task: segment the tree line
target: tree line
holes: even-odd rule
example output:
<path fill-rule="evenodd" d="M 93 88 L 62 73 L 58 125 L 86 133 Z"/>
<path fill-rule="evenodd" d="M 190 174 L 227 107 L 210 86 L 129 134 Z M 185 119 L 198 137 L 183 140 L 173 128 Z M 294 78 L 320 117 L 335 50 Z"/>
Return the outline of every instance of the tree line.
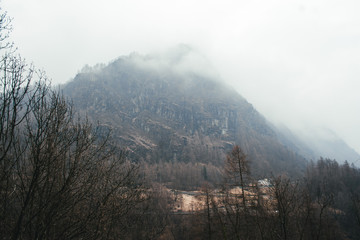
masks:
<path fill-rule="evenodd" d="M 360 239 L 360 233 L 360 170 L 354 166 L 347 163 L 339 164 L 334 160 L 321 158 L 316 162 L 310 162 L 305 175 L 299 179 L 294 179 L 286 175 L 276 175 L 265 181 L 265 186 L 252 179 L 249 164 L 250 160 L 239 146 L 235 146 L 227 156 L 225 163 L 225 169 L 224 182 L 216 187 L 206 183 L 202 190 L 202 210 L 190 215 L 173 215 L 171 229 L 167 239 L 304 239 Z"/>

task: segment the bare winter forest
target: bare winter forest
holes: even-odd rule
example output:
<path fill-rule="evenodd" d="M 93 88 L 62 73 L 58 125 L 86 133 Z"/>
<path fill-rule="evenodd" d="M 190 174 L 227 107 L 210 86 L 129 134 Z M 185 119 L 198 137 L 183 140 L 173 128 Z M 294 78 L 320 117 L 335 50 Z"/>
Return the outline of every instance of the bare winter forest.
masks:
<path fill-rule="evenodd" d="M 177 171 L 177 181 L 170 184 L 161 180 L 158 172 L 153 173 L 153 168 L 166 165 L 147 165 L 140 161 L 133 161 L 127 157 L 126 146 L 118 146 L 111 133 L 76 112 L 70 99 L 65 98 L 61 92 L 53 89 L 46 74 L 23 60 L 18 54 L 13 43 L 7 41 L 12 29 L 11 19 L 3 12 L 0 17 L 0 212 L 0 239 L 196 239 L 360 239 L 360 169 L 347 163 L 339 164 L 334 160 L 322 158 L 315 162 L 309 161 L 304 171 L 294 178 L 285 173 L 271 175 L 267 180 L 252 176 L 251 159 L 241 147 L 234 145 L 224 158 L 220 171 L 199 165 L 196 172 L 189 177 L 187 171 Z M 172 172 L 170 168 L 161 172 L 170 179 Z M 189 185 L 195 176 L 197 180 L 193 188 Z"/>

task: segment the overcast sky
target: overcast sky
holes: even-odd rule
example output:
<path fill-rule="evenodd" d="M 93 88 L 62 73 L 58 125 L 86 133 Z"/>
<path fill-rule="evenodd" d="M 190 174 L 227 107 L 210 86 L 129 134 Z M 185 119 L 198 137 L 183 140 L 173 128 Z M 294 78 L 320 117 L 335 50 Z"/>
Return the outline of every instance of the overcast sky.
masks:
<path fill-rule="evenodd" d="M 120 56 L 135 52 L 145 54 L 169 48 L 180 43 L 190 44 L 200 49 L 212 62 L 224 80 L 231 84 L 265 116 L 276 123 L 282 122 L 294 129 L 300 130 L 308 126 L 314 126 L 332 129 L 352 147 L 360 153 L 360 0 L 354 0 L 205 0 L 100 0 L 1 0 L 1 6 L 13 19 L 13 30 L 12 37 L 22 56 L 40 68 L 45 70 L 54 83 L 63 83 L 74 77 L 77 72 L 86 64 L 107 63 Z"/>

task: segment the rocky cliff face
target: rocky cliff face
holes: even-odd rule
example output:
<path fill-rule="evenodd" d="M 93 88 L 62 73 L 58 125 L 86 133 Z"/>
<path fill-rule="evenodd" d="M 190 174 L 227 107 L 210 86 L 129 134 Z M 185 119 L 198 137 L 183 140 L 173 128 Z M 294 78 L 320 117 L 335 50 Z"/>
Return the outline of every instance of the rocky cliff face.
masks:
<path fill-rule="evenodd" d="M 121 58 L 100 69 L 93 68 L 78 74 L 75 78 L 64 87 L 64 93 L 72 98 L 77 108 L 86 112 L 90 118 L 101 121 L 103 127 L 113 128 L 113 135 L 120 145 L 128 148 L 130 157 L 136 161 L 156 162 L 197 162 L 221 166 L 224 160 L 225 154 L 231 149 L 234 144 L 239 144 L 248 154 L 253 163 L 253 173 L 262 175 L 284 171 L 296 172 L 304 168 L 305 160 L 282 145 L 278 140 L 275 132 L 268 125 L 266 120 L 243 98 L 235 91 L 221 83 L 217 78 L 207 73 L 182 66 L 184 59 L 192 52 L 188 49 L 175 57 L 164 60 L 158 57 L 147 57 L 136 55 Z"/>

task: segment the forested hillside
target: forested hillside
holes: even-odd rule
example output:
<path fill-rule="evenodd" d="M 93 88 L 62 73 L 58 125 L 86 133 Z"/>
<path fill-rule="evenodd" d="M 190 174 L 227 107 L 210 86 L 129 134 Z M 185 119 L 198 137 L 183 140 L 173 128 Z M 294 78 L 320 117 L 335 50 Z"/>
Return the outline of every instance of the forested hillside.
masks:
<path fill-rule="evenodd" d="M 280 143 L 276 134 L 262 115 L 250 104 L 234 90 L 223 84 L 215 74 L 211 75 L 197 69 L 183 69 L 187 59 L 198 54 L 186 46 L 180 46 L 175 49 L 170 58 L 162 56 L 143 56 L 136 54 L 120 58 L 105 66 L 88 67 L 71 81 L 64 86 L 64 93 L 72 99 L 76 108 L 87 113 L 90 119 L 101 122 L 103 127 L 111 129 L 119 145 L 127 148 L 130 158 L 134 161 L 144 162 L 148 167 L 163 182 L 175 182 L 174 176 L 184 179 L 183 184 L 194 183 L 198 185 L 204 179 L 203 172 L 206 168 L 208 180 L 214 181 L 219 178 L 217 173 L 222 166 L 225 153 L 230 150 L 234 144 L 239 144 L 247 153 L 252 160 L 253 173 L 257 176 L 268 176 L 272 173 L 288 172 L 295 176 L 305 170 L 305 159 Z M 181 174 L 193 174 L 185 179 Z M 166 168 L 172 170 L 167 173 Z M 196 172 L 191 171 L 196 168 Z"/>

